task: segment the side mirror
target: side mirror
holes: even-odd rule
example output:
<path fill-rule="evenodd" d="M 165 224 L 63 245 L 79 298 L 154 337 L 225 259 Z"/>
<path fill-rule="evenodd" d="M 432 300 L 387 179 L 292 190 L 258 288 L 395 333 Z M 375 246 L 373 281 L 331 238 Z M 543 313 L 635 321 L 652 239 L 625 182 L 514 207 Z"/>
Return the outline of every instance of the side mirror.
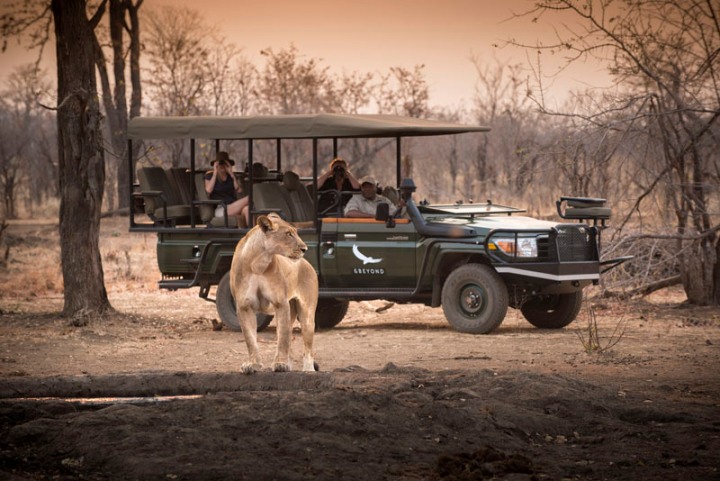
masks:
<path fill-rule="evenodd" d="M 389 211 L 389 204 L 383 202 L 381 203 L 376 206 L 375 220 L 382 221 L 387 221 L 388 218 L 390 218 Z"/>
<path fill-rule="evenodd" d="M 395 222 L 392 216 L 390 216 L 389 211 L 390 206 L 387 203 L 383 202 L 378 204 L 376 208 L 375 219 L 376 220 L 385 222 L 387 227 L 395 227 Z"/>

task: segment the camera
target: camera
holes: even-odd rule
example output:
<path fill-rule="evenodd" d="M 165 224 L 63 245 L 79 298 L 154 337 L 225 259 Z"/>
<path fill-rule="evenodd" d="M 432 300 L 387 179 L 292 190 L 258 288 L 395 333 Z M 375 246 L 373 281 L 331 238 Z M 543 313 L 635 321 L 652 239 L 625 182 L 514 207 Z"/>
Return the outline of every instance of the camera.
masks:
<path fill-rule="evenodd" d="M 333 173 L 337 175 L 338 174 L 345 174 L 345 168 L 342 166 L 338 165 L 333 168 Z"/>

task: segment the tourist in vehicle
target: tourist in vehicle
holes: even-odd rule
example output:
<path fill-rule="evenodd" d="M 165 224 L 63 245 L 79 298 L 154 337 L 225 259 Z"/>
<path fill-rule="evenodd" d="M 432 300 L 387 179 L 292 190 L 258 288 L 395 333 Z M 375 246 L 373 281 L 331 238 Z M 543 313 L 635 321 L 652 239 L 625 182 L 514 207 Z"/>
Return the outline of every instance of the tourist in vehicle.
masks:
<path fill-rule="evenodd" d="M 344 217 L 359 218 L 374 218 L 378 204 L 387 203 L 389 206 L 389 214 L 394 217 L 396 213 L 405 206 L 404 200 L 400 200 L 397 207 L 386 197 L 377 193 L 377 183 L 373 177 L 365 177 L 360 181 L 361 187 L 361 193 L 353 195 L 345 208 Z"/>
<path fill-rule="evenodd" d="M 225 206 L 227 207 L 227 216 L 237 216 L 238 226 L 247 226 L 249 221 L 248 197 L 243 195 L 241 185 L 238 181 L 233 172 L 234 160 L 230 158 L 228 153 L 224 151 L 219 151 L 216 156 L 215 160 L 211 161 L 211 165 L 213 169 L 205 174 L 205 189 L 210 199 L 222 201 L 222 204 L 217 207 L 215 211 L 215 217 L 224 217 Z"/>
<path fill-rule="evenodd" d="M 356 192 L 360 190 L 360 183 L 349 169 L 347 161 L 339 157 L 335 157 L 331 162 L 328 169 L 318 179 L 318 192 L 337 191 L 349 191 Z M 333 205 L 335 198 L 332 194 L 320 195 L 318 210 L 322 213 Z M 347 204 L 352 196 L 352 194 L 342 194 L 341 203 L 340 207 L 344 208 Z"/>

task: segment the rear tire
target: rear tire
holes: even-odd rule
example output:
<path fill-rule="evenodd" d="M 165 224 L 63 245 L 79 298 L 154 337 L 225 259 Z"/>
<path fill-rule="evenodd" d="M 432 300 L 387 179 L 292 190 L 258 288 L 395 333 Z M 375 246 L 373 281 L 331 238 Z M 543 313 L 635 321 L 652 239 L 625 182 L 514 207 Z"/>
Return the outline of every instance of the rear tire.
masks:
<path fill-rule="evenodd" d="M 216 293 L 216 308 L 219 316 L 224 326 L 232 331 L 241 332 L 242 330 L 236 314 L 236 305 L 230 287 L 229 271 L 221 279 L 218 285 Z M 256 313 L 257 325 L 257 331 L 259 332 L 265 329 L 270 323 L 275 316 L 262 313 Z"/>
<path fill-rule="evenodd" d="M 478 334 L 487 334 L 496 329 L 502 322 L 507 312 L 508 306 L 508 296 L 507 289 L 501 277 L 491 267 L 481 264 L 467 264 L 454 269 L 447 278 L 443 287 L 441 297 L 442 306 L 445 316 L 452 327 L 459 332 Z"/>
<path fill-rule="evenodd" d="M 520 309 L 523 315 L 530 323 L 536 327 L 544 329 L 559 329 L 565 327 L 575 320 L 582 306 L 582 291 L 578 291 L 573 293 L 536 296 L 523 303 Z"/>
<path fill-rule="evenodd" d="M 349 302 L 350 301 L 332 298 L 319 298 L 315 314 L 315 330 L 327 330 L 331 329 L 341 322 L 348 310 Z"/>

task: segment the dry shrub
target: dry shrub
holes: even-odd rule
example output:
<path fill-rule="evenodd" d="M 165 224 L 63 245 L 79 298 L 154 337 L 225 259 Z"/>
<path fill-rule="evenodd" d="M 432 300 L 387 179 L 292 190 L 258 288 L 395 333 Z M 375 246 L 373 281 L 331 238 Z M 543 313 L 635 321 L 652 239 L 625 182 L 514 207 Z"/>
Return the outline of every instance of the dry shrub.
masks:
<path fill-rule="evenodd" d="M 596 353 L 604 353 L 610 350 L 620 342 L 624 335 L 626 324 L 626 320 L 622 317 L 612 326 L 606 332 L 600 329 L 598 323 L 595 306 L 590 306 L 585 309 L 585 321 L 584 326 L 581 318 L 576 321 L 576 325 L 580 326 L 575 331 L 582 345 L 585 352 L 589 354 Z"/>
<path fill-rule="evenodd" d="M 36 245 L 28 246 L 16 245 L 10 249 L 6 267 L 0 270 L 0 291 L 4 297 L 44 297 L 56 295 L 62 293 L 63 285 L 60 261 L 59 245 L 57 241 Z"/>
<path fill-rule="evenodd" d="M 603 285 L 606 295 L 612 295 L 622 297 L 631 297 L 635 295 L 646 295 L 658 289 L 679 283 L 680 279 L 679 251 L 677 247 L 677 241 L 673 239 L 644 238 L 641 234 L 624 236 L 615 242 L 609 242 L 604 245 L 603 254 L 604 259 L 626 256 L 632 256 L 632 259 L 603 274 Z"/>
<path fill-rule="evenodd" d="M 41 222 L 23 221 L 23 225 L 11 226 L 4 235 L 3 245 L 9 247 L 8 259 L 5 265 L 0 267 L 0 296 L 9 298 L 18 297 L 39 297 L 62 296 L 63 286 L 58 229 L 56 225 Z M 108 291 L 144 290 L 148 291 L 157 290 L 157 282 L 160 278 L 155 251 L 156 238 L 154 234 L 131 234 L 128 230 L 128 219 L 124 217 L 102 219 L 100 234 L 100 248 L 103 265 L 105 286 Z"/>
<path fill-rule="evenodd" d="M 156 253 L 156 246 L 157 238 L 155 234 L 143 233 L 129 233 L 128 228 L 128 219 L 124 217 L 104 218 L 101 226 L 100 245 L 106 288 L 110 291 L 145 290 L 156 290 L 160 274 L 157 264 Z"/>

